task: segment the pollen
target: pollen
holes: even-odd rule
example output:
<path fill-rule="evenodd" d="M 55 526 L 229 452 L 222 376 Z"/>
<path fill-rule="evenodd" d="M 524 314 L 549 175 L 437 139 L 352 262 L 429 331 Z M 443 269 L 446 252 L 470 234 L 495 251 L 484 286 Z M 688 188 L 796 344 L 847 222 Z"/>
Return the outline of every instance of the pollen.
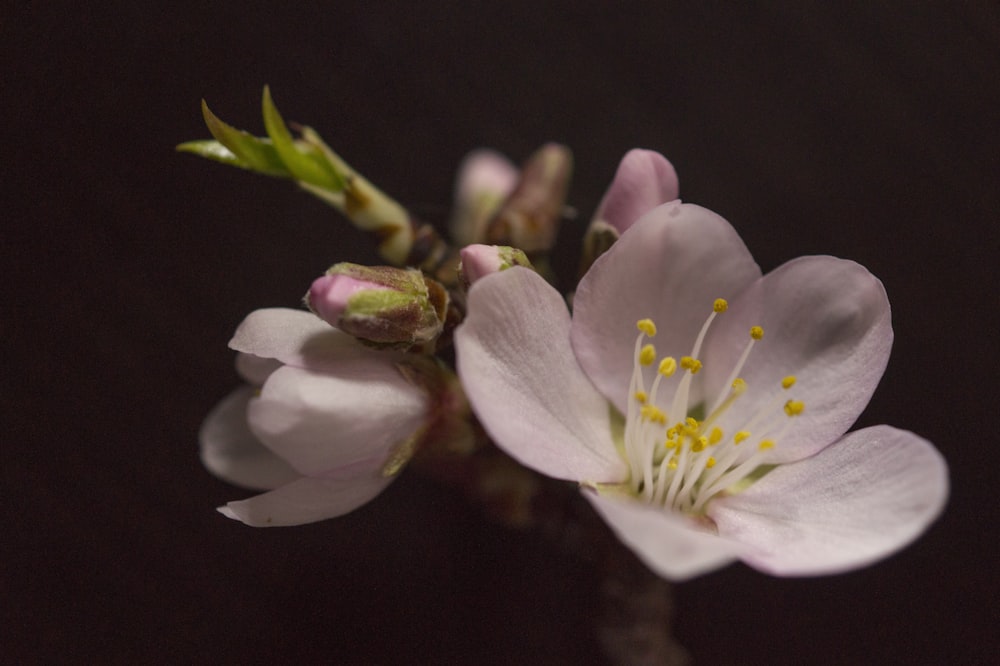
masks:
<path fill-rule="evenodd" d="M 784 389 L 788 389 L 792 387 L 796 383 L 797 379 L 794 375 L 789 375 L 782 380 L 781 384 Z"/>
<path fill-rule="evenodd" d="M 652 344 L 643 345 L 639 355 L 639 361 L 641 365 L 646 366 L 652 365 L 656 358 L 656 353 L 655 348 Z"/>
<path fill-rule="evenodd" d="M 750 437 L 750 432 L 742 430 L 735 434 L 733 440 L 735 445 L 737 445 L 744 441 Z"/>
<path fill-rule="evenodd" d="M 708 443 L 708 438 L 704 436 L 700 436 L 692 443 L 691 450 L 696 453 L 703 451 L 707 447 Z"/>
<path fill-rule="evenodd" d="M 711 429 L 708 440 L 709 444 L 714 445 L 719 443 L 723 438 L 723 433 L 722 429 L 716 426 Z"/>
<path fill-rule="evenodd" d="M 660 361 L 658 372 L 665 377 L 670 377 L 675 373 L 677 366 L 676 360 L 672 356 L 667 356 Z"/>
<path fill-rule="evenodd" d="M 791 417 L 800 415 L 804 411 L 805 407 L 804 402 L 796 400 L 788 400 L 784 406 L 784 410 L 787 415 Z"/>
<path fill-rule="evenodd" d="M 713 308 L 714 312 L 719 313 L 725 312 L 728 308 L 728 303 L 725 299 L 719 298 L 714 301 Z"/>
<path fill-rule="evenodd" d="M 716 464 L 716 459 L 713 457 L 709 457 L 706 462 L 706 468 L 709 469 L 713 468 Z"/>
<path fill-rule="evenodd" d="M 744 393 L 747 389 L 747 383 L 741 378 L 736 378 L 732 383 L 732 391 L 738 395 Z"/>
<path fill-rule="evenodd" d="M 690 356 L 683 356 L 681 359 L 680 364 L 682 368 L 689 371 L 692 375 L 697 374 L 702 367 L 702 363 L 697 359 Z"/>
<path fill-rule="evenodd" d="M 641 404 L 644 404 L 648 399 L 646 392 L 641 390 L 635 392 L 633 397 Z"/>
<path fill-rule="evenodd" d="M 775 442 L 772 440 L 767 439 L 760 442 L 758 446 L 760 451 L 765 451 L 774 448 Z"/>
<path fill-rule="evenodd" d="M 753 326 L 750 330 L 750 335 L 753 340 L 758 341 L 762 339 L 764 334 L 763 328 L 759 326 Z"/>
<path fill-rule="evenodd" d="M 646 318 L 637 321 L 637 329 L 649 337 L 655 337 L 657 331 L 655 323 L 650 319 Z"/>

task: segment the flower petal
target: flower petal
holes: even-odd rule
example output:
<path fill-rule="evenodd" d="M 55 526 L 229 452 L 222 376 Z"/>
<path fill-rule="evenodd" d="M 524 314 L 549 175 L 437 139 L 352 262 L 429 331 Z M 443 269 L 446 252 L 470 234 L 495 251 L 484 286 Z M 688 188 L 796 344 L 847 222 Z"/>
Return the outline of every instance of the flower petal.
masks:
<path fill-rule="evenodd" d="M 760 325 L 765 335 L 754 347 L 740 376 L 748 383 L 748 391 L 734 403 L 718 423 L 727 432 L 739 431 L 769 402 L 774 415 L 749 428 L 755 440 L 771 435 L 778 435 L 769 462 L 787 462 L 808 457 L 844 433 L 865 408 L 887 365 L 892 341 L 889 304 L 882 284 L 863 267 L 853 262 L 822 255 L 792 260 L 755 282 L 718 320 L 706 343 L 704 378 L 713 401 L 749 340 L 749 327 Z M 805 403 L 805 412 L 789 421 L 781 406 L 790 398 Z M 780 388 L 783 377 L 796 376 L 796 384 L 786 392 Z"/>
<path fill-rule="evenodd" d="M 318 368 L 327 367 L 339 358 L 377 353 L 366 348 L 350 336 L 334 328 L 310 312 L 283 308 L 269 308 L 254 311 L 247 316 L 237 329 L 229 345 L 232 349 L 259 357 L 275 359 L 292 366 Z"/>
<path fill-rule="evenodd" d="M 713 534 L 700 530 L 690 518 L 635 500 L 605 496 L 584 488 L 583 494 L 621 540 L 651 569 L 659 575 L 673 581 L 683 581 L 719 568 L 735 561 L 739 546 Z"/>
<path fill-rule="evenodd" d="M 258 399 L 251 401 L 248 411 L 250 429 L 269 448 L 303 474 L 314 475 L 368 458 L 384 461 L 392 450 L 409 439 L 426 423 L 429 400 L 424 390 L 409 383 L 393 364 L 361 358 L 340 360 L 334 375 L 288 366 L 275 371 L 267 380 Z"/>
<path fill-rule="evenodd" d="M 594 215 L 594 221 L 602 221 L 615 227 L 621 234 L 643 215 L 661 204 L 677 199 L 679 190 L 677 176 L 673 166 L 666 158 L 654 151 L 638 149 L 632 149 L 623 157 L 611 184 Z"/>
<path fill-rule="evenodd" d="M 721 534 L 750 547 L 740 557 L 754 568 L 777 575 L 798 576 L 836 573 L 864 566 L 885 557 L 915 540 L 941 512 L 948 493 L 947 465 L 931 443 L 909 432 L 886 426 L 877 426 L 852 433 L 808 459 L 776 468 L 744 492 L 711 501 L 707 507 Z"/>
<path fill-rule="evenodd" d="M 561 295 L 530 269 L 515 267 L 483 278 L 470 287 L 468 315 L 455 334 L 458 372 L 474 411 L 495 442 L 518 461 L 542 473 L 561 479 L 618 482 L 627 472 L 615 449 L 611 436 L 609 407 L 575 361 L 569 342 L 570 317 Z"/>
<path fill-rule="evenodd" d="M 266 358 L 247 353 L 239 352 L 235 362 L 237 373 L 246 381 L 253 386 L 261 387 L 272 372 L 284 365 L 279 361 L 272 358 Z"/>
<path fill-rule="evenodd" d="M 760 271 L 741 240 L 729 223 L 711 211 L 694 205 L 671 202 L 654 209 L 641 219 L 598 259 L 581 281 L 575 296 L 572 329 L 572 344 L 578 360 L 598 389 L 624 413 L 632 370 L 637 320 L 652 318 L 660 330 L 654 341 L 658 352 L 679 358 L 690 353 L 701 326 L 710 313 L 716 298 L 732 298 L 760 276 Z M 669 383 L 664 383 L 664 391 L 671 389 Z"/>
<path fill-rule="evenodd" d="M 459 246 L 480 243 L 485 239 L 485 230 L 490 218 L 516 186 L 519 176 L 518 168 L 500 153 L 487 149 L 479 149 L 468 154 L 461 163 L 456 181 L 454 211 L 450 226 L 452 237 Z"/>
<path fill-rule="evenodd" d="M 394 480 L 395 476 L 385 477 L 376 470 L 369 469 L 363 474 L 341 478 L 303 477 L 277 489 L 245 500 L 230 502 L 217 510 L 228 517 L 254 527 L 290 526 L 315 522 L 344 515 L 372 500 Z"/>
<path fill-rule="evenodd" d="M 247 404 L 255 392 L 252 387 L 242 387 L 225 398 L 209 413 L 200 430 L 201 459 L 206 468 L 214 475 L 237 486 L 258 490 L 275 488 L 300 477 L 288 464 L 265 447 L 252 433 L 247 424 Z"/>

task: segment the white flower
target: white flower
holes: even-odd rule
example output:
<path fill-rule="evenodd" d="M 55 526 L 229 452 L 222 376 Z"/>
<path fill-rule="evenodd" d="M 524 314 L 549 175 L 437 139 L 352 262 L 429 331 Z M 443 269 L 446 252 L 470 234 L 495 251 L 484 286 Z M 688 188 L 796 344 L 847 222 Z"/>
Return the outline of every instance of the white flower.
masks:
<path fill-rule="evenodd" d="M 708 210 L 676 201 L 655 208 L 636 223 L 590 268 L 576 291 L 572 319 L 560 294 L 533 272 L 517 267 L 484 277 L 470 288 L 468 317 L 455 334 L 459 374 L 476 415 L 497 444 L 522 463 L 552 477 L 581 482 L 587 498 L 618 535 L 659 575 L 682 580 L 740 559 L 757 569 L 778 575 L 813 575 L 848 570 L 883 558 L 915 539 L 940 512 L 947 496 L 947 466 L 931 444 L 910 433 L 882 425 L 843 435 L 866 405 L 886 366 L 892 341 L 889 307 L 882 284 L 858 264 L 825 256 L 797 258 L 764 276 L 729 223 Z"/>
<path fill-rule="evenodd" d="M 397 367 L 403 353 L 371 350 L 308 312 L 286 309 L 265 309 L 252 312 L 239 327 L 229 345 L 240 353 L 236 368 L 252 386 L 241 388 L 222 401 L 207 418 L 200 435 L 203 463 L 214 474 L 237 485 L 269 492 L 219 508 L 224 515 L 254 526 L 298 525 L 343 515 L 368 502 L 385 489 L 408 458 L 415 440 L 427 425 L 430 400 L 425 390 L 405 379 Z"/>

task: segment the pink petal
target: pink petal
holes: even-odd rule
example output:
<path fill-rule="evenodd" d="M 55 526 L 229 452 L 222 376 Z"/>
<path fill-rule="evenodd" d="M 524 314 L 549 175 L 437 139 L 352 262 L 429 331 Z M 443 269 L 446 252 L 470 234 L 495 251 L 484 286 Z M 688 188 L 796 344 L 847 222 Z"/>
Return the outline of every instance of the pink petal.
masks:
<path fill-rule="evenodd" d="M 229 502 L 218 510 L 228 517 L 256 527 L 289 526 L 315 522 L 344 515 L 365 504 L 382 492 L 395 477 L 384 477 L 377 471 L 369 471 L 365 474 L 352 478 L 324 478 L 304 477 L 270 492 L 240 501 Z"/>
<path fill-rule="evenodd" d="M 470 287 L 468 315 L 455 334 L 458 372 L 474 411 L 495 442 L 518 461 L 549 476 L 563 479 L 611 482 L 623 480 L 626 470 L 612 443 L 608 404 L 597 392 L 575 360 L 569 342 L 570 317 L 561 295 L 530 269 L 515 267 L 483 278 Z"/>
<path fill-rule="evenodd" d="M 634 149 L 628 152 L 622 160 L 611 184 L 604 196 L 594 216 L 594 220 L 608 223 L 622 233 L 628 229 L 643 215 L 661 204 L 677 199 L 679 191 L 677 175 L 671 163 L 659 153 L 650 150 Z"/>
<path fill-rule="evenodd" d="M 220 402 L 208 415 L 200 430 L 201 459 L 206 468 L 214 475 L 237 486 L 258 490 L 275 488 L 298 478 L 298 474 L 283 460 L 266 448 L 251 432 L 247 424 L 247 403 L 255 392 L 252 387 L 243 387 L 232 393 Z"/>
<path fill-rule="evenodd" d="M 800 576 L 837 573 L 867 565 L 903 548 L 921 534 L 940 513 L 948 495 L 947 465 L 932 444 L 913 434 L 887 426 L 877 426 L 849 434 L 811 458 L 776 468 L 743 493 L 710 501 L 707 512 L 716 523 L 721 534 L 750 548 L 740 557 L 754 568 L 777 575 Z"/>
<path fill-rule="evenodd" d="M 240 325 L 229 344 L 232 349 L 264 358 L 276 359 L 286 364 L 301 367 L 326 367 L 340 357 L 374 353 L 364 347 L 352 337 L 334 328 L 310 312 L 283 308 L 259 309 L 248 315 Z"/>
<path fill-rule="evenodd" d="M 729 223 L 711 211 L 694 205 L 672 202 L 660 206 L 644 216 L 607 252 L 598 259 L 581 281 L 575 296 L 572 330 L 572 344 L 578 360 L 598 389 L 624 413 L 632 369 L 637 320 L 652 318 L 660 330 L 653 342 L 660 353 L 679 357 L 689 354 L 699 331 L 717 298 L 732 298 L 760 276 L 760 271 L 741 240 Z"/>
<path fill-rule="evenodd" d="M 768 402 L 776 407 L 789 398 L 805 402 L 805 411 L 790 421 L 779 408 L 771 421 L 750 429 L 755 441 L 769 434 L 779 435 L 769 461 L 786 462 L 810 456 L 844 433 L 866 406 L 886 367 L 892 342 L 889 304 L 882 284 L 863 267 L 853 262 L 819 255 L 790 261 L 756 282 L 715 323 L 706 345 L 704 379 L 714 399 L 749 339 L 749 327 L 759 324 L 764 330 L 764 338 L 756 343 L 741 374 L 749 388 L 717 424 L 727 433 L 740 429 Z M 782 378 L 791 375 L 797 378 L 795 385 L 785 392 L 780 388 Z"/>
<path fill-rule="evenodd" d="M 416 433 L 427 420 L 428 398 L 424 391 L 406 381 L 393 364 L 372 361 L 365 358 L 341 360 L 334 375 L 287 366 L 273 373 L 266 382 L 259 398 L 250 403 L 248 414 L 250 428 L 265 445 L 304 475 L 314 475 L 364 459 L 373 458 L 384 461 L 392 450 Z"/>
<path fill-rule="evenodd" d="M 584 490 L 583 494 L 623 542 L 651 569 L 660 576 L 675 581 L 683 581 L 724 566 L 734 561 L 739 550 L 738 545 L 700 529 L 696 523 L 688 517 L 638 501 L 601 495 L 590 490 Z"/>

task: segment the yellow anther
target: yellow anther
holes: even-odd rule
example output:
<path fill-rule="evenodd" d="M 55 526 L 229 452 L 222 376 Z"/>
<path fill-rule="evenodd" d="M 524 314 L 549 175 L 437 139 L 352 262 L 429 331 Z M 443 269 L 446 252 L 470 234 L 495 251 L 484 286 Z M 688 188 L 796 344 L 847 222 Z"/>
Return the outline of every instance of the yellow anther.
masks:
<path fill-rule="evenodd" d="M 673 457 L 669 460 L 668 464 L 668 468 L 672 470 L 676 470 L 678 465 L 677 458 Z"/>
<path fill-rule="evenodd" d="M 737 432 L 734 436 L 733 440 L 735 445 L 739 445 L 743 441 L 750 437 L 750 432 L 743 430 Z"/>
<path fill-rule="evenodd" d="M 666 433 L 668 440 L 675 440 L 678 434 L 679 430 L 679 426 L 675 425 L 668 429 Z"/>
<path fill-rule="evenodd" d="M 655 408 L 654 406 L 646 404 L 641 407 L 640 411 L 640 415 L 643 420 L 652 420 L 652 415 Z"/>
<path fill-rule="evenodd" d="M 693 417 L 688 416 L 685 420 L 685 424 L 687 428 L 695 431 L 699 428 L 700 424 L 698 420 Z"/>
<path fill-rule="evenodd" d="M 774 448 L 775 444 L 774 440 L 762 440 L 759 445 L 759 450 L 763 451 L 768 450 Z"/>
<path fill-rule="evenodd" d="M 677 361 L 672 357 L 669 356 L 662 359 L 660 362 L 658 370 L 660 374 L 666 377 L 672 376 L 675 372 L 677 367 Z"/>
<path fill-rule="evenodd" d="M 644 404 L 648 398 L 646 392 L 642 391 L 638 391 L 634 393 L 634 397 L 640 404 Z"/>
<path fill-rule="evenodd" d="M 702 364 L 699 360 L 689 356 L 683 356 L 681 359 L 680 364 L 683 369 L 690 371 L 692 375 L 697 373 L 702 368 Z"/>
<path fill-rule="evenodd" d="M 713 468 L 716 464 L 716 461 L 714 457 L 709 457 L 706 462 L 706 468 L 709 469 Z"/>
<path fill-rule="evenodd" d="M 647 318 L 648 319 L 642 319 L 637 321 L 637 329 L 649 337 L 654 337 L 657 331 L 656 326 L 652 320 Z"/>
<path fill-rule="evenodd" d="M 704 436 L 700 436 L 693 442 L 691 448 L 692 452 L 699 452 L 705 449 L 708 444 L 708 438 Z"/>
<path fill-rule="evenodd" d="M 784 410 L 787 415 L 791 417 L 800 415 L 804 410 L 805 406 L 804 402 L 796 400 L 788 400 L 784 406 Z"/>
<path fill-rule="evenodd" d="M 713 308 L 714 312 L 719 313 L 725 312 L 728 308 L 728 303 L 725 299 L 719 298 L 714 301 Z"/>
<path fill-rule="evenodd" d="M 669 438 L 664 442 L 665 449 L 671 450 L 677 447 L 677 440 L 674 438 L 667 437 Z"/>
<path fill-rule="evenodd" d="M 782 380 L 781 384 L 784 389 L 789 389 L 795 384 L 797 380 L 795 376 L 789 375 Z"/>
<path fill-rule="evenodd" d="M 712 428 L 709 435 L 709 444 L 714 445 L 719 443 L 723 438 L 723 431 L 717 426 Z"/>
<path fill-rule="evenodd" d="M 747 389 L 747 383 L 741 378 L 737 378 L 733 381 L 732 386 L 733 392 L 738 395 L 744 393 Z"/>
<path fill-rule="evenodd" d="M 652 365 L 656 358 L 655 348 L 652 344 L 648 344 L 643 346 L 640 352 L 639 357 L 640 364 L 644 366 Z"/>
<path fill-rule="evenodd" d="M 761 340 L 764 334 L 763 328 L 759 326 L 753 326 L 750 330 L 750 335 L 753 340 Z"/>

